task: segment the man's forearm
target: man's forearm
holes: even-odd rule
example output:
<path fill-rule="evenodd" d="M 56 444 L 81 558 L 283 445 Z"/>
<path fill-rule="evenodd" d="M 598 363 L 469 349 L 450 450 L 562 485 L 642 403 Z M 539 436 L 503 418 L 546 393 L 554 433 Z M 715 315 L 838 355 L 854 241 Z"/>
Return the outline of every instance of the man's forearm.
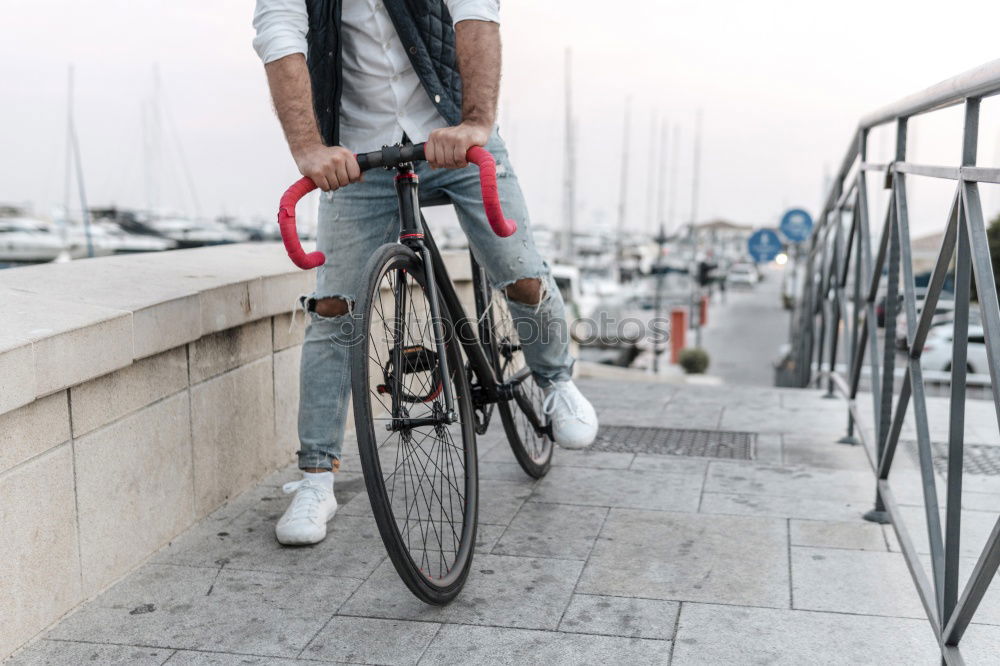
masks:
<path fill-rule="evenodd" d="M 293 54 L 267 64 L 265 68 L 273 102 L 291 152 L 294 156 L 312 147 L 322 144 L 314 112 L 310 77 L 305 58 L 302 54 Z"/>
<path fill-rule="evenodd" d="M 491 129 L 496 119 L 501 71 L 501 45 L 499 25 L 492 22 L 472 20 L 460 21 L 456 26 L 456 46 L 458 63 L 463 85 L 462 121 Z"/>
<path fill-rule="evenodd" d="M 274 105 L 293 157 L 301 173 L 311 179 L 322 191 L 334 190 L 360 180 L 361 173 L 354 155 L 348 150 L 339 146 L 326 147 L 319 132 L 314 112 L 310 77 L 305 58 L 302 54 L 293 54 L 268 63 L 265 67 Z"/>

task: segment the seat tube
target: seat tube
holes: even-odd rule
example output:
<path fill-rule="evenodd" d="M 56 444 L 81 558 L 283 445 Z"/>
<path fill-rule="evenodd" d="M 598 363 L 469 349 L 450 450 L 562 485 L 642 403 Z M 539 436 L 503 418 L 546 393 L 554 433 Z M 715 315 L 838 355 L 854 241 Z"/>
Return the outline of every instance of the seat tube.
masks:
<path fill-rule="evenodd" d="M 453 422 L 457 418 L 450 376 L 447 354 L 446 331 L 441 314 L 441 306 L 437 288 L 433 257 L 424 240 L 424 231 L 419 210 L 419 176 L 413 171 L 412 164 L 405 164 L 397 168 L 395 183 L 399 207 L 400 229 L 400 242 L 414 250 L 422 259 L 427 289 L 427 296 L 436 351 L 442 375 L 441 379 L 448 419 Z"/>

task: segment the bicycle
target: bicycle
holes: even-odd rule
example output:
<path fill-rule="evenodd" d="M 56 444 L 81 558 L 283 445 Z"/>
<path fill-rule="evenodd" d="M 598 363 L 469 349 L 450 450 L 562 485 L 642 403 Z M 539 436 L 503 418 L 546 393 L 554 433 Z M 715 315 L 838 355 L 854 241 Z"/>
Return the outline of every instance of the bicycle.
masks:
<path fill-rule="evenodd" d="M 355 307 L 355 335 L 350 354 L 352 392 L 359 453 L 372 510 L 384 544 L 399 576 L 414 595 L 428 604 L 445 605 L 455 598 L 464 585 L 472 563 L 478 516 L 478 469 L 476 436 L 487 432 L 496 406 L 509 443 L 524 472 L 539 479 L 549 470 L 553 449 L 551 430 L 542 413 L 544 396 L 526 364 L 504 291 L 491 289 L 486 274 L 470 250 L 477 318 L 468 318 L 420 210 L 418 192 L 419 180 L 412 163 L 424 159 L 424 144 L 393 146 L 356 156 L 362 171 L 377 168 L 394 169 L 400 221 L 398 242 L 382 245 L 368 262 Z M 295 204 L 316 185 L 303 177 L 282 196 L 278 217 L 282 238 L 290 258 L 299 268 L 312 269 L 326 262 L 322 252 L 304 253 L 295 228 Z M 502 238 L 514 233 L 517 224 L 504 218 L 498 195 L 494 158 L 484 149 L 474 146 L 467 154 L 468 161 L 479 166 L 484 208 L 493 231 Z"/>

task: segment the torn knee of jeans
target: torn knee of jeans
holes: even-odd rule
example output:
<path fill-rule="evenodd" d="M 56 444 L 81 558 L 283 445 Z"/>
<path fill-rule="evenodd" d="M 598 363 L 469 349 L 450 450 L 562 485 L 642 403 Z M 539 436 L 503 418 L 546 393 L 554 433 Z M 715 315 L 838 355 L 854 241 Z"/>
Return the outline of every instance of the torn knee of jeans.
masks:
<path fill-rule="evenodd" d="M 544 282 L 539 278 L 521 278 L 506 287 L 505 291 L 508 298 L 521 304 L 535 306 L 541 303 L 543 299 L 545 290 Z"/>
<path fill-rule="evenodd" d="M 548 300 L 551 294 L 551 279 L 544 275 L 528 276 L 504 282 L 495 287 L 503 290 L 511 303 L 527 307 L 538 308 Z"/>
<path fill-rule="evenodd" d="M 343 295 L 332 295 L 330 296 L 315 296 L 307 298 L 303 297 L 302 302 L 304 309 L 309 312 L 313 321 L 328 319 L 334 319 L 349 314 L 353 314 L 354 303 L 353 299 Z"/>

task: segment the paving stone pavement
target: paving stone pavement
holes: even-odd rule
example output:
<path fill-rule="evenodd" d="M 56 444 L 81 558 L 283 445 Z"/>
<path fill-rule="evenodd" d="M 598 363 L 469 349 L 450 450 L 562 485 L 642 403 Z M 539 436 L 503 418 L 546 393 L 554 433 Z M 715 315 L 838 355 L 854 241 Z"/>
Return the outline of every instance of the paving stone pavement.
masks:
<path fill-rule="evenodd" d="M 480 439 L 480 525 L 472 573 L 459 599 L 442 609 L 418 602 L 399 581 L 378 535 L 357 461 L 347 460 L 336 484 L 341 509 L 325 542 L 312 548 L 284 549 L 273 540 L 273 525 L 287 501 L 279 486 L 297 475 L 293 468 L 274 474 L 174 540 L 128 576 L 63 619 L 10 659 L 10 666 L 79 664 L 198 665 L 355 663 L 360 664 L 936 664 L 936 646 L 891 529 L 860 520 L 871 504 L 875 487 L 862 449 L 834 443 L 843 434 L 844 404 L 816 392 L 728 386 L 686 386 L 589 380 L 580 382 L 607 424 L 740 430 L 758 433 L 755 460 L 739 461 L 649 454 L 556 451 L 552 471 L 537 483 L 522 474 L 497 426 Z M 962 645 L 967 663 L 996 663 L 1000 642 L 1000 593 L 992 591 Z M 982 482 L 966 495 L 969 568 L 1000 507 L 1000 489 Z M 900 455 L 900 496 L 920 548 L 919 480 Z"/>

